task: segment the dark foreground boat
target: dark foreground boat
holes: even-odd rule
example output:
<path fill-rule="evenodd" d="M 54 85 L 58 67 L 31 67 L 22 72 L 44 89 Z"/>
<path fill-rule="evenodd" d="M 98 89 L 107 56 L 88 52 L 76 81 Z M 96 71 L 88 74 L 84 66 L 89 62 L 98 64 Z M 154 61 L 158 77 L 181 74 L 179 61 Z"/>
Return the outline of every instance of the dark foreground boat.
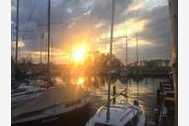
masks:
<path fill-rule="evenodd" d="M 71 91 L 67 89 L 65 90 L 59 87 L 57 88 L 52 88 L 38 96 L 33 98 L 28 101 L 22 101 L 19 99 L 20 103 L 18 105 L 18 101 L 15 106 L 13 102 L 12 105 L 12 126 L 72 126 L 77 125 L 77 126 L 81 125 L 81 126 L 85 124 L 89 117 L 90 99 L 91 99 L 88 95 L 84 94 L 79 96 L 80 93 L 81 95 L 81 92 L 77 92 L 72 89 L 73 90 L 71 94 L 70 93 Z"/>
<path fill-rule="evenodd" d="M 25 113 L 17 117 L 12 119 L 12 126 L 51 126 L 67 126 L 81 125 L 81 126 L 85 124 L 87 119 L 89 118 L 89 111 L 90 103 L 86 99 L 82 101 L 80 101 L 74 105 L 71 106 L 66 108 L 61 105 L 57 105 L 51 108 L 52 109 L 44 110 L 37 111 L 35 112 Z"/>

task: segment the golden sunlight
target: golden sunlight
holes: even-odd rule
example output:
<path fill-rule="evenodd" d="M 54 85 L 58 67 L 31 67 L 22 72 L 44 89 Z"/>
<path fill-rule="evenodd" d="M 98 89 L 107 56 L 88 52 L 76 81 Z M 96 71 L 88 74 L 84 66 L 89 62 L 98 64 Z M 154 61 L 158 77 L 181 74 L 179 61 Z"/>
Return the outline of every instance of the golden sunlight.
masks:
<path fill-rule="evenodd" d="M 127 35 L 131 35 L 144 31 L 145 27 L 148 22 L 149 21 L 145 19 L 139 20 L 134 19 L 130 19 L 126 21 L 117 25 L 116 24 L 114 36 L 116 37 L 118 36 L 125 35 L 127 32 Z"/>
<path fill-rule="evenodd" d="M 75 47 L 72 52 L 72 60 L 76 62 L 83 62 L 85 60 L 87 51 L 87 46 L 83 44 L 79 46 L 77 46 Z"/>
<path fill-rule="evenodd" d="M 139 20 L 135 19 L 131 19 L 127 20 L 121 23 L 116 25 L 114 31 L 114 36 L 115 38 L 121 36 L 128 34 L 127 35 L 129 36 L 136 35 L 134 34 L 139 33 L 143 31 L 144 31 L 145 27 L 148 23 L 148 20 L 146 19 Z M 102 34 L 100 38 L 107 38 L 105 37 L 109 36 L 109 31 L 103 33 Z"/>
<path fill-rule="evenodd" d="M 82 86 L 83 86 L 85 81 L 84 77 L 79 77 L 77 81 L 77 85 Z"/>

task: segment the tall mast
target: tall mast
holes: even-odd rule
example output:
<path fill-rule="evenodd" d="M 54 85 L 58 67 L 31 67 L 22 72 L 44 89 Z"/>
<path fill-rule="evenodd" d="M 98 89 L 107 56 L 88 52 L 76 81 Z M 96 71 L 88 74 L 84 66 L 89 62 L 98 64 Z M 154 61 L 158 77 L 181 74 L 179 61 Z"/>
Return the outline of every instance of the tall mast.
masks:
<path fill-rule="evenodd" d="M 113 40 L 113 36 L 114 22 L 114 18 L 115 4 L 115 0 L 112 0 L 112 12 L 111 23 L 111 27 L 110 40 L 110 56 L 112 56 L 112 48 Z"/>
<path fill-rule="evenodd" d="M 16 43 L 15 56 L 15 76 L 14 74 L 15 78 L 16 80 L 17 78 L 18 64 L 18 45 L 19 35 L 18 37 L 19 33 L 18 35 L 19 31 L 19 0 L 17 0 L 17 7 L 16 20 Z"/>
<path fill-rule="evenodd" d="M 18 41 L 19 37 L 18 39 L 19 27 L 19 0 L 17 0 L 17 7 L 16 20 L 16 45 L 15 56 L 15 60 L 17 66 L 18 58 Z"/>
<path fill-rule="evenodd" d="M 139 60 L 139 56 L 138 49 L 139 49 L 138 44 L 138 35 L 136 33 L 136 57 L 137 67 L 138 65 Z"/>
<path fill-rule="evenodd" d="M 126 33 L 125 40 L 125 49 L 126 47 L 125 51 L 126 55 L 125 53 L 125 65 L 127 68 L 128 62 L 128 37 Z M 127 86 L 126 89 L 126 101 L 128 104 L 129 99 L 127 98 L 129 98 L 128 96 L 129 92 L 128 94 L 129 88 L 128 90 L 129 86 L 128 84 L 129 84 L 127 81 L 126 86 Z"/>
<path fill-rule="evenodd" d="M 48 0 L 48 39 L 47 37 L 48 41 L 47 39 L 48 43 L 48 54 L 47 65 L 48 69 L 47 67 L 48 73 L 48 80 L 50 83 L 50 23 L 51 9 L 51 2 L 52 1 Z"/>
<path fill-rule="evenodd" d="M 42 64 L 42 48 L 44 36 L 44 34 L 42 33 L 40 41 L 40 64 Z"/>
<path fill-rule="evenodd" d="M 112 51 L 113 37 L 113 30 L 114 26 L 113 28 L 114 24 L 114 18 L 115 4 L 115 0 L 112 0 L 112 13 L 111 22 L 111 26 L 110 41 L 110 59 L 112 55 Z M 108 97 L 107 106 L 106 121 L 108 122 L 110 119 L 110 89 L 111 87 L 110 86 L 111 80 L 109 80 L 108 85 Z"/>
<path fill-rule="evenodd" d="M 128 62 L 128 41 L 127 36 L 126 34 L 125 43 L 126 48 L 125 51 L 126 54 L 125 55 L 125 66 L 127 66 Z"/>
<path fill-rule="evenodd" d="M 137 73 L 136 74 L 139 74 L 138 64 L 139 64 L 139 53 L 138 53 L 138 48 L 140 48 L 138 47 L 138 36 L 136 32 L 136 63 L 137 63 Z M 137 79 L 137 101 L 139 100 L 139 84 Z M 138 79 L 138 78 L 137 78 Z"/>

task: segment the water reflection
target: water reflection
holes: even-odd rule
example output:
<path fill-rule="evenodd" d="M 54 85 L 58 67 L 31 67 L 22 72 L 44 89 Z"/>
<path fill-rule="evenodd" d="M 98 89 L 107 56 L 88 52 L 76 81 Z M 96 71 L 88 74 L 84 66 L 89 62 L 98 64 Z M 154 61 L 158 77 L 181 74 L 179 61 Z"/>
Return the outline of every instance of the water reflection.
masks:
<path fill-rule="evenodd" d="M 125 90 L 126 93 L 116 98 L 116 102 L 119 103 L 123 103 L 128 102 L 133 105 L 134 100 L 138 99 L 139 103 L 142 105 L 145 112 L 145 114 L 151 121 L 149 122 L 154 122 L 155 114 L 154 109 L 156 106 L 156 94 L 157 90 L 159 87 L 160 82 L 164 80 L 163 78 L 144 78 L 138 77 L 132 78 L 116 76 L 107 76 L 87 75 L 82 74 L 75 76 L 71 76 L 69 75 L 65 77 L 65 75 L 61 77 L 61 76 L 57 77 L 57 83 L 61 83 L 64 85 L 73 85 L 67 87 L 71 88 L 77 86 L 77 90 L 79 93 L 86 92 L 88 93 L 86 94 L 92 96 L 92 100 L 90 102 L 90 106 L 89 117 L 83 119 L 83 120 L 88 121 L 89 118 L 94 115 L 94 114 L 100 106 L 105 105 L 107 102 L 107 97 L 108 91 L 107 93 L 108 87 L 108 81 L 111 81 L 111 95 L 112 97 L 113 93 L 112 89 L 113 85 L 116 85 L 116 92 L 119 93 Z"/>
<path fill-rule="evenodd" d="M 140 104 L 144 106 L 143 107 L 147 115 L 153 115 L 153 110 L 156 105 L 156 90 L 158 89 L 160 81 L 164 80 L 161 78 L 143 78 L 139 77 L 131 78 L 116 76 L 91 76 L 87 76 L 81 75 L 83 76 L 74 77 L 67 79 L 69 78 L 64 79 L 66 80 L 80 86 L 81 88 L 86 89 L 89 94 L 93 96 L 91 109 L 92 107 L 92 113 L 96 112 L 96 111 L 101 105 L 105 105 L 107 100 L 107 97 L 108 81 L 111 81 L 111 95 L 113 95 L 112 93 L 112 89 L 113 85 L 116 85 L 116 92 L 119 93 L 125 90 L 126 94 L 116 98 L 116 102 L 128 102 L 132 104 L 134 100 L 138 99 Z"/>
<path fill-rule="evenodd" d="M 143 108 L 148 116 L 153 116 L 153 110 L 156 105 L 156 90 L 158 89 L 160 81 L 164 80 L 161 78 L 127 78 L 119 77 L 113 76 L 115 77 L 111 77 L 111 87 L 114 85 L 116 85 L 117 93 L 119 93 L 124 90 L 126 90 L 127 94 L 124 95 L 116 98 L 116 101 L 119 102 L 128 102 L 132 104 L 134 100 L 138 99 L 140 104 L 143 105 Z M 108 86 L 107 88 L 107 83 L 110 78 L 105 76 L 104 77 L 100 77 L 96 76 L 95 78 L 96 80 L 92 82 L 90 82 L 91 84 L 90 93 L 91 91 L 94 95 L 95 93 L 96 98 L 94 101 L 93 108 L 95 108 L 94 112 L 100 106 L 104 104 L 106 104 L 107 96 L 107 92 Z M 112 92 L 112 88 L 111 89 L 111 95 L 113 95 Z"/>

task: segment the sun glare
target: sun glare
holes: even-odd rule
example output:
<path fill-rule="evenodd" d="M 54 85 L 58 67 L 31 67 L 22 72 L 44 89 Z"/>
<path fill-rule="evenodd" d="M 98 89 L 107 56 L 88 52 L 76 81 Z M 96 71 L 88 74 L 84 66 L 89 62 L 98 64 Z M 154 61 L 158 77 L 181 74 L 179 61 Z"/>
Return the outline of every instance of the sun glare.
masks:
<path fill-rule="evenodd" d="M 85 57 L 86 57 L 87 49 L 85 46 L 82 46 L 75 48 L 72 53 L 72 55 L 73 61 L 77 62 L 81 62 L 84 61 Z"/>
<path fill-rule="evenodd" d="M 79 77 L 77 81 L 77 85 L 81 85 L 82 86 L 83 85 L 85 81 L 84 77 Z"/>

